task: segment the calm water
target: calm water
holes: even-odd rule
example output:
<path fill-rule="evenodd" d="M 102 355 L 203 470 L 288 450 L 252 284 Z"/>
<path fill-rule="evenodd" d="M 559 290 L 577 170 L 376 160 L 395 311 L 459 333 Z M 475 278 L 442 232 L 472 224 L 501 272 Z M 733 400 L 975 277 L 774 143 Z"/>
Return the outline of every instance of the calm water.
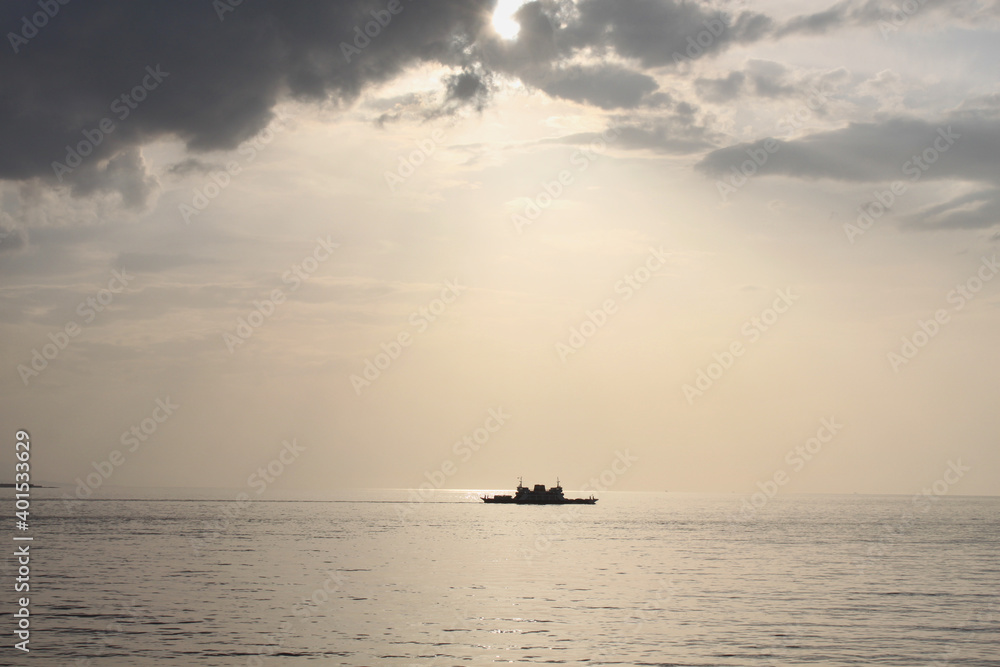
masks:
<path fill-rule="evenodd" d="M 342 495 L 337 502 L 257 502 L 151 499 L 89 501 L 71 507 L 58 500 L 35 502 L 32 659 L 39 664 L 150 664 L 160 661 L 196 665 L 472 665 L 489 663 L 599 665 L 1000 665 L 1000 498 L 945 497 L 911 520 L 909 497 L 789 496 L 772 500 L 753 520 L 735 520 L 737 496 L 605 493 L 594 507 L 520 507 L 484 505 L 470 492 L 437 492 L 429 502 L 407 503 L 407 492 L 385 491 Z M 10 558 L 3 562 L 5 580 L 10 581 Z"/>

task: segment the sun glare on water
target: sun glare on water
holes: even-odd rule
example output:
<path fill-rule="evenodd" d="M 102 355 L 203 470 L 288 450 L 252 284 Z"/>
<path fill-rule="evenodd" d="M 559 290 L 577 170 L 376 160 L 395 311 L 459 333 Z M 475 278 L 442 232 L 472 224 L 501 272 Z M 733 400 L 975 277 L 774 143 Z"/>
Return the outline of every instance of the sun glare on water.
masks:
<path fill-rule="evenodd" d="M 517 36 L 520 28 L 519 24 L 514 20 L 513 16 L 520 7 L 527 0 L 499 0 L 492 19 L 492 24 L 495 31 L 503 38 L 508 40 L 513 39 Z"/>

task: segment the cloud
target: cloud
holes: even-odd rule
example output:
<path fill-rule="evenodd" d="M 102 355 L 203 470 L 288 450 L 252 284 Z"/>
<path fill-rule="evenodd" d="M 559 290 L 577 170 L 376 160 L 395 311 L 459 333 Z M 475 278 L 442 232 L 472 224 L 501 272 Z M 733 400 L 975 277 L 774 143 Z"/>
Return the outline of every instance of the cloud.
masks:
<path fill-rule="evenodd" d="M 628 119 L 609 130 L 616 131 L 617 138 L 613 141 L 614 145 L 627 149 L 648 150 L 658 153 L 673 155 L 688 155 L 702 152 L 715 147 L 723 139 L 723 135 L 714 132 L 696 121 L 693 113 L 686 113 L 690 108 L 685 103 L 681 103 L 677 112 L 646 119 Z M 588 132 L 569 135 L 558 139 L 558 143 L 563 143 L 583 145 L 603 142 L 605 138 L 602 133 Z"/>
<path fill-rule="evenodd" d="M 1000 147 L 1000 119 L 986 117 L 956 115 L 936 123 L 914 118 L 896 118 L 878 122 L 852 123 L 841 129 L 813 134 L 793 141 L 778 141 L 779 147 L 758 170 L 759 174 L 783 175 L 801 178 L 822 178 L 853 182 L 881 182 L 910 179 L 916 168 L 924 180 L 954 180 L 1000 183 L 1000 175 L 995 158 Z M 751 144 L 740 144 L 710 152 L 695 167 L 712 177 L 724 174 L 748 159 L 747 150 L 762 149 L 765 139 Z M 922 159 L 925 153 L 935 154 L 933 164 L 926 164 Z"/>
<path fill-rule="evenodd" d="M 178 267 L 204 263 L 204 260 L 185 253 L 168 254 L 164 253 L 123 252 L 119 254 L 113 265 L 124 267 L 130 272 L 143 273 L 154 273 L 163 272 Z"/>
<path fill-rule="evenodd" d="M 914 229 L 930 229 L 953 228 L 976 229 L 989 228 L 1000 224 L 1000 188 L 973 192 L 927 208 L 904 218 L 904 226 Z"/>
<path fill-rule="evenodd" d="M 543 81 L 537 85 L 551 96 L 589 104 L 603 109 L 630 108 L 638 106 L 643 97 L 656 90 L 659 86 L 652 77 L 625 69 L 616 65 L 601 65 L 590 67 L 573 67 L 548 73 Z"/>
<path fill-rule="evenodd" d="M 522 30 L 511 44 L 499 39 L 489 27 L 492 0 L 446 0 L 406 5 L 374 37 L 363 36 L 363 28 L 382 7 L 363 0 L 340 1 L 264 0 L 244 3 L 218 14 L 216 4 L 191 0 L 157 4 L 135 3 L 124 6 L 105 0 L 68 4 L 13 55 L 0 59 L 0 179 L 63 184 L 78 196 L 117 193 L 127 207 L 142 207 L 158 188 L 138 149 L 157 138 L 179 138 L 192 152 L 232 149 L 271 123 L 276 105 L 284 99 L 351 104 L 369 87 L 388 82 L 419 63 L 438 64 L 459 72 L 443 79 L 443 95 L 419 98 L 425 118 L 450 114 L 463 107 L 481 108 L 489 101 L 494 72 L 516 77 L 552 95 L 605 109 L 628 108 L 646 104 L 659 87 L 653 77 L 618 63 L 593 61 L 602 54 L 636 60 L 648 67 L 674 63 L 674 55 L 700 36 L 706 53 L 720 52 L 730 43 L 759 38 L 770 21 L 759 14 L 742 13 L 732 22 L 708 6 L 672 0 L 625 0 L 610 10 L 606 3 L 587 0 L 581 3 L 531 2 L 516 13 Z M 35 2 L 24 0 L 0 4 L 0 23 L 17 26 L 21 17 L 36 10 Z M 183 161 L 170 168 L 174 175 L 203 169 L 201 162 Z M 573 61 L 586 52 L 591 62 Z M 393 120 L 395 112 L 386 111 L 383 120 Z"/>
<path fill-rule="evenodd" d="M 220 18 L 210 2 L 133 3 L 125 5 L 104 0 L 68 4 L 15 55 L 0 57 L 0 163 L 0 178 L 12 180 L 39 178 L 56 183 L 53 161 L 64 162 L 70 148 L 89 142 L 81 166 L 61 175 L 78 195 L 116 189 L 129 203 L 148 193 L 150 184 L 139 170 L 127 176 L 124 171 L 140 167 L 135 148 L 160 136 L 180 138 L 193 150 L 231 149 L 265 127 L 273 118 L 272 108 L 282 99 L 351 102 L 368 86 L 391 79 L 412 64 L 425 61 L 461 65 L 463 49 L 489 20 L 489 0 L 448 0 L 408 5 L 349 63 L 340 45 L 353 41 L 353 28 L 372 20 L 369 2 L 304 2 L 296 0 L 245 2 Z M 20 1 L 0 4 L 0 25 L 18 25 L 22 16 L 37 11 L 36 2 Z"/>
<path fill-rule="evenodd" d="M 988 19 L 1000 17 L 1000 0 L 914 0 L 910 3 L 890 3 L 883 0 L 843 0 L 820 12 L 796 16 L 777 27 L 774 34 L 778 38 L 796 34 L 823 34 L 846 27 L 869 25 L 878 29 L 884 38 L 897 31 L 911 20 L 925 19 L 939 13 L 946 13 L 948 17 L 970 25 L 980 24 Z M 913 8 L 906 12 L 903 7 Z"/>
<path fill-rule="evenodd" d="M 754 87 L 755 92 L 759 97 L 774 98 L 787 97 L 798 93 L 796 87 L 788 83 L 789 69 L 782 64 L 773 61 L 757 60 L 750 60 L 747 66 L 747 74 Z"/>
<path fill-rule="evenodd" d="M 447 83 L 447 96 L 449 100 L 466 101 L 483 97 L 489 90 L 489 85 L 482 75 L 466 70 L 460 74 L 454 75 L 448 78 Z"/>
<path fill-rule="evenodd" d="M 120 194 L 122 203 L 126 208 L 135 209 L 144 207 L 159 186 L 158 179 L 149 173 L 140 150 L 136 147 L 119 152 L 111 158 L 101 163 L 87 163 L 79 168 L 71 182 L 73 195 L 84 196 L 99 192 Z"/>
<path fill-rule="evenodd" d="M 375 125 L 381 128 L 390 123 L 405 121 L 420 123 L 440 118 L 458 115 L 468 108 L 480 113 L 488 104 L 498 87 L 493 75 L 479 67 L 468 67 L 455 73 L 448 74 L 441 78 L 442 89 L 438 90 L 426 90 L 398 95 L 388 98 L 378 98 L 366 100 L 363 106 L 381 113 L 374 119 Z"/>
<path fill-rule="evenodd" d="M 180 177 L 184 177 L 193 174 L 207 174 L 219 169 L 223 168 L 223 165 L 215 163 L 210 163 L 194 157 L 189 157 L 168 167 L 167 172 L 172 175 Z"/>
<path fill-rule="evenodd" d="M 768 33 L 773 23 L 769 17 L 755 12 L 744 12 L 732 18 L 707 5 L 673 0 L 621 0 L 611 3 L 600 0 L 584 0 L 577 5 L 577 14 L 566 24 L 564 42 L 575 48 L 590 48 L 611 51 L 623 57 L 637 60 L 645 67 L 673 65 L 691 55 L 686 52 L 691 46 L 696 58 L 721 52 L 734 43 L 744 43 L 758 40 Z"/>
<path fill-rule="evenodd" d="M 724 103 L 734 100 L 741 94 L 747 76 L 741 71 L 734 71 L 725 77 L 719 78 L 711 78 L 701 77 L 695 80 L 695 87 L 698 94 L 704 100 L 717 103 Z"/>
<path fill-rule="evenodd" d="M 699 153 L 714 146 L 719 136 L 704 127 L 696 126 L 674 117 L 622 128 L 620 142 L 623 147 L 630 148 L 646 149 L 661 153 L 680 155 Z"/>
<path fill-rule="evenodd" d="M 823 92 L 824 96 L 850 80 L 850 74 L 844 67 L 823 71 L 803 71 L 793 72 L 788 66 L 774 61 L 750 58 L 742 69 L 732 71 L 724 77 L 700 77 L 694 80 L 695 89 L 700 98 L 708 102 L 719 103 L 727 103 L 744 96 L 752 95 L 763 99 L 776 99 L 814 96 L 819 92 Z"/>
<path fill-rule="evenodd" d="M 785 34 L 820 32 L 870 19 L 882 6 L 873 2 L 839 2 L 823 12 L 793 18 L 783 23 L 753 10 L 727 14 L 710 4 L 680 0 L 543 0 L 524 4 L 515 15 L 521 27 L 516 40 L 502 40 L 490 27 L 495 0 L 434 0 L 406 3 L 369 37 L 363 30 L 385 6 L 372 0 L 263 0 L 242 3 L 221 14 L 217 4 L 198 0 L 119 5 L 108 0 L 66 4 L 34 37 L 0 59 L 0 179 L 65 185 L 75 196 L 118 195 L 126 207 L 142 208 L 159 189 L 139 149 L 163 137 L 183 141 L 191 153 L 233 149 L 272 122 L 276 105 L 286 100 L 343 106 L 355 103 L 363 93 L 428 63 L 448 70 L 439 91 L 418 94 L 381 112 L 379 123 L 405 118 L 425 120 L 487 106 L 503 77 L 511 77 L 553 96 L 604 110 L 636 110 L 670 106 L 672 97 L 646 69 L 673 68 L 716 55 L 734 46 Z M 802 83 L 777 64 L 752 60 L 742 72 L 696 80 L 696 88 L 705 100 L 723 102 L 749 92 L 764 97 L 794 96 Z M 682 121 L 678 115 L 667 120 L 646 120 L 631 131 L 635 143 L 670 151 L 712 146 L 706 135 L 674 136 Z M 0 4 L 0 24 L 18 26 L 22 16 L 38 10 L 35 0 L 17 0 Z M 953 6 L 928 0 L 927 6 L 962 17 L 996 14 L 997 1 L 976 8 L 966 1 Z M 181 175 L 205 168 L 194 156 L 170 167 L 170 174 Z"/>
<path fill-rule="evenodd" d="M 748 33 L 748 19 L 742 15 L 735 28 L 724 25 L 718 13 L 695 3 L 629 1 L 609 13 L 602 3 L 527 3 L 516 14 L 522 28 L 516 41 L 505 43 L 488 29 L 494 3 L 489 0 L 444 0 L 404 6 L 375 37 L 360 39 L 358 28 L 372 21 L 373 4 L 362 0 L 313 2 L 266 0 L 244 3 L 219 16 L 211 3 L 188 1 L 120 6 L 107 0 L 68 4 L 13 57 L 0 58 L 0 146 L 0 180 L 36 180 L 68 186 L 76 196 L 118 192 L 126 206 L 141 207 L 157 188 L 137 149 L 158 138 L 180 139 L 193 152 L 232 149 L 273 121 L 275 106 L 284 99 L 351 104 L 368 88 L 390 81 L 418 63 L 438 64 L 458 72 L 442 80 L 443 93 L 419 98 L 424 118 L 448 115 L 463 107 L 482 108 L 489 100 L 494 72 L 513 76 L 552 95 L 605 109 L 634 107 L 644 103 L 659 87 L 651 76 L 620 64 L 605 62 L 572 62 L 580 52 L 615 54 L 651 65 L 673 62 L 673 53 L 702 32 L 711 37 L 713 53 Z M 11 26 L 36 8 L 34 2 L 20 1 L 0 5 L 0 22 Z M 170 168 L 174 175 L 203 169 L 201 162 L 183 161 Z M 385 111 L 383 121 L 398 117 L 401 112 Z"/>
<path fill-rule="evenodd" d="M 26 239 L 23 231 L 18 229 L 0 224 L 0 253 L 11 252 L 21 249 L 26 245 Z"/>
<path fill-rule="evenodd" d="M 445 87 L 444 102 L 436 109 L 427 114 L 428 118 L 447 115 L 453 115 L 463 108 L 470 108 L 481 112 L 487 105 L 494 91 L 495 87 L 492 74 L 479 67 L 466 67 L 462 72 L 444 77 L 443 83 Z"/>
<path fill-rule="evenodd" d="M 883 14 L 881 7 L 883 3 L 879 0 L 866 0 L 859 2 L 852 0 L 845 0 L 834 5 L 823 11 L 810 14 L 799 15 L 785 22 L 776 32 L 777 36 L 800 33 L 811 34 L 821 34 L 841 27 L 846 24 L 856 24 L 864 22 L 875 22 L 882 18 Z"/>
<path fill-rule="evenodd" d="M 924 209 L 904 218 L 904 226 L 913 229 L 946 228 L 988 228 L 1000 223 L 1000 174 L 995 157 L 1000 149 L 1000 118 L 993 108 L 986 110 L 968 111 L 960 110 L 936 123 L 919 119 L 898 117 L 878 122 L 854 123 L 837 130 L 817 133 L 791 141 L 779 141 L 772 138 L 722 148 L 709 153 L 696 164 L 695 168 L 712 177 L 725 177 L 748 161 L 766 154 L 766 159 L 758 159 L 754 172 L 755 176 L 776 175 L 802 179 L 828 179 L 847 182 L 878 184 L 898 181 L 908 186 L 919 181 L 947 181 L 991 186 Z"/>

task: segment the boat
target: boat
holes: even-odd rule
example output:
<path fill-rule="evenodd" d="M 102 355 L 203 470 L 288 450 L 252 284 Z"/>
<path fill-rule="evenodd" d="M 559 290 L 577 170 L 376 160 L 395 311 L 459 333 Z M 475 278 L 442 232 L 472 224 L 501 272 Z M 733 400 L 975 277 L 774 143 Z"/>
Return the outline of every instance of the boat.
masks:
<path fill-rule="evenodd" d="M 542 484 L 536 484 L 531 490 L 523 486 L 519 477 L 515 495 L 504 495 L 482 496 L 480 497 L 486 503 L 547 505 L 552 504 L 595 504 L 598 500 L 592 495 L 588 498 L 564 498 L 563 490 L 558 480 L 556 486 L 548 489 Z"/>

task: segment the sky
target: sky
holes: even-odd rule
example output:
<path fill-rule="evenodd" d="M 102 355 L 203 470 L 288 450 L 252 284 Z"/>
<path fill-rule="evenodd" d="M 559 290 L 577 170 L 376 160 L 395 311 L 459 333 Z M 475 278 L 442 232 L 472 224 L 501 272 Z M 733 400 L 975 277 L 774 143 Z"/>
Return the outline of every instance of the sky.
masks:
<path fill-rule="evenodd" d="M 32 435 L 32 479 L 89 492 L 109 486 L 243 488 L 252 493 L 353 488 L 512 488 L 517 480 L 602 491 L 995 495 L 1000 493 L 997 335 L 1000 322 L 1000 84 L 1000 1 L 796 2 L 379 0 L 108 3 L 3 2 L 0 64 L 0 431 L 11 444 L 18 428 Z M 13 478 L 13 456 L 0 478 Z"/>

